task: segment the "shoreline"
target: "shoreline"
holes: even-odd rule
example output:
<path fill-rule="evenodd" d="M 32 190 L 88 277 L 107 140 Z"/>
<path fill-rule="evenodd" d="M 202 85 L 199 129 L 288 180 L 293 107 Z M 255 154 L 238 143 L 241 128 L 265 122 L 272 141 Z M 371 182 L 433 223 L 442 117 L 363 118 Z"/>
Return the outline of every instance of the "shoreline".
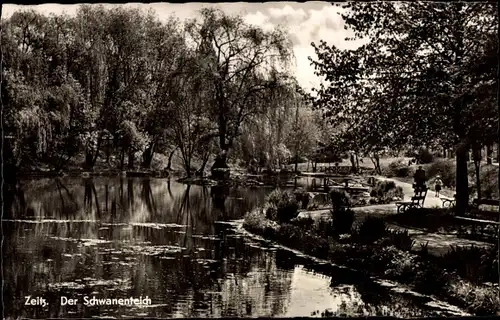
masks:
<path fill-rule="evenodd" d="M 432 256 L 422 248 L 422 252 L 408 251 L 397 248 L 392 245 L 380 244 L 376 242 L 363 244 L 351 240 L 347 242 L 321 236 L 292 223 L 278 223 L 262 216 L 256 211 L 245 216 L 241 228 L 251 234 L 273 242 L 278 245 L 287 247 L 315 258 L 326 260 L 333 264 L 366 273 L 373 277 L 395 281 L 414 290 L 423 294 L 429 294 L 450 304 L 455 305 L 467 312 L 475 315 L 493 315 L 489 312 L 492 308 L 486 300 L 492 296 L 485 284 L 474 284 L 452 271 L 441 269 L 442 258 Z M 483 297 L 482 304 L 470 299 L 470 294 Z M 435 284 L 429 284 L 426 279 L 436 279 Z M 402 260 L 413 261 L 407 264 L 401 262 Z M 380 259 L 385 260 L 386 264 L 381 265 Z M 498 307 L 493 314 L 500 314 Z M 489 289 L 494 291 L 499 289 L 494 287 Z M 466 288 L 471 292 L 465 293 Z M 497 298 L 496 293 L 492 299 Z"/>

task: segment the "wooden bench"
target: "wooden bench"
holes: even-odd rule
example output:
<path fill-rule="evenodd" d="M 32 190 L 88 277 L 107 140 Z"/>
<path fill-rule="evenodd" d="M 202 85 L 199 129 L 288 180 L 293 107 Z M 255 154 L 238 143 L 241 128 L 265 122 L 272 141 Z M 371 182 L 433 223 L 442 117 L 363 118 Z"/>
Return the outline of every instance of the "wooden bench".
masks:
<path fill-rule="evenodd" d="M 403 213 L 409 209 L 414 208 L 423 208 L 424 203 L 428 189 L 426 188 L 421 188 L 419 189 L 415 189 L 415 193 L 413 197 L 412 196 L 411 201 L 399 201 L 395 203 L 397 207 L 397 213 Z"/>
<path fill-rule="evenodd" d="M 476 227 L 479 227 L 479 233 L 484 236 L 485 227 L 490 226 L 496 227 L 500 226 L 500 222 L 498 220 L 498 208 L 494 213 L 492 211 L 494 220 L 484 219 L 477 218 L 477 211 L 481 205 L 487 205 L 491 206 L 500 207 L 500 201 L 492 199 L 474 199 L 471 206 L 467 210 L 466 216 L 456 216 L 455 219 L 459 221 L 460 225 L 471 225 L 472 229 L 471 231 L 474 236 L 476 233 Z M 461 228 L 459 228 L 459 233 L 463 233 Z M 494 233 L 496 237 L 496 232 L 494 232 Z"/>
<path fill-rule="evenodd" d="M 440 199 L 442 202 L 442 207 L 444 208 L 448 207 L 449 208 L 454 207 L 456 204 L 456 195 L 454 195 L 454 198 L 442 197 L 440 197 Z"/>

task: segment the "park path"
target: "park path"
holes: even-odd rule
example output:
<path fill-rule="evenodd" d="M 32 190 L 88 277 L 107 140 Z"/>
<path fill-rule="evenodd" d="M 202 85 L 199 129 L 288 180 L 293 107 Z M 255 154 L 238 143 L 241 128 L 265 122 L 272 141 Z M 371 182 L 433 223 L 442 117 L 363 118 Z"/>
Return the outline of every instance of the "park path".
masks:
<path fill-rule="evenodd" d="M 377 179 L 389 181 L 393 181 L 396 185 L 396 186 L 400 186 L 403 190 L 404 196 L 404 201 L 409 201 L 414 193 L 412 184 L 404 182 L 394 179 L 381 176 L 376 176 Z M 428 185 L 429 189 L 423 206 L 428 208 L 435 207 L 442 207 L 442 202 L 439 197 L 435 197 L 435 191 L 433 190 L 433 186 Z"/>
<path fill-rule="evenodd" d="M 490 246 L 488 243 L 472 240 L 460 238 L 455 234 L 451 233 L 442 233 L 428 232 L 424 230 L 405 228 L 389 223 L 388 227 L 396 229 L 402 229 L 407 230 L 409 234 L 415 241 L 415 248 L 419 249 L 421 245 L 427 244 L 429 252 L 435 255 L 442 255 L 449 251 L 452 246 L 456 246 L 467 247 L 472 245 L 476 246 L 485 247 Z M 368 216 L 377 216 L 392 215 L 397 213 L 396 204 L 385 204 L 352 208 L 355 212 L 357 221 L 361 221 Z M 393 179 L 380 176 L 376 176 L 377 179 L 383 180 L 392 181 L 403 189 L 405 201 L 410 199 L 414 193 L 412 184 Z M 429 208 L 434 207 L 442 207 L 442 201 L 436 197 L 433 190 L 429 190 L 423 206 Z M 304 217 L 308 216 L 314 219 L 320 219 L 330 217 L 329 213 L 330 209 L 323 209 L 314 211 L 302 212 L 298 215 Z"/>

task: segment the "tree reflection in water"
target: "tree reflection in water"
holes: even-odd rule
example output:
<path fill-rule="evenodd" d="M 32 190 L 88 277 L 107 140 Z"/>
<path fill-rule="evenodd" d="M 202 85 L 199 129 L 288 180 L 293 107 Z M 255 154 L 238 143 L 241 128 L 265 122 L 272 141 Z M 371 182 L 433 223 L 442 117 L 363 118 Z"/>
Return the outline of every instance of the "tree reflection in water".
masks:
<path fill-rule="evenodd" d="M 10 198 L 6 197 L 6 215 L 11 221 L 5 222 L 4 276 L 8 285 L 4 286 L 4 296 L 7 315 L 13 317 L 68 317 L 70 311 L 79 317 L 106 316 L 136 316 L 145 312 L 152 317 L 214 317 L 308 315 L 295 310 L 291 304 L 292 291 L 303 290 L 301 285 L 292 290 L 292 280 L 298 273 L 296 265 L 306 263 L 288 251 L 274 249 L 244 237 L 218 220 L 241 219 L 245 213 L 262 203 L 270 189 L 254 189 L 210 188 L 184 185 L 170 180 L 120 178 L 75 179 L 71 178 L 30 180 L 10 188 Z M 156 306 L 145 309 L 111 307 L 97 308 L 62 307 L 53 302 L 48 310 L 23 307 L 23 297 L 29 294 L 50 297 L 56 301 L 62 294 L 77 298 L 92 294 L 115 297 L 149 295 Z M 400 308 L 411 308 L 412 300 L 394 297 L 345 275 L 337 273 L 337 282 L 331 292 L 308 291 L 320 298 L 325 295 L 333 294 L 347 284 L 356 289 L 355 293 L 344 295 L 345 305 L 338 310 L 357 312 L 362 300 L 368 313 L 375 314 L 384 306 L 381 297 Z M 317 266 L 312 266 L 318 273 L 331 274 Z M 310 277 L 306 272 L 301 277 Z"/>

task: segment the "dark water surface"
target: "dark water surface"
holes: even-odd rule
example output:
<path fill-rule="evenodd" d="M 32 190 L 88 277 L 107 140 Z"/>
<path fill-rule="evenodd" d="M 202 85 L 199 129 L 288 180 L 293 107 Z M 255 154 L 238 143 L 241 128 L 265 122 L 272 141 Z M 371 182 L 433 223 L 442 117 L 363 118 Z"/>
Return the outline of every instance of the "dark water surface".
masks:
<path fill-rule="evenodd" d="M 270 188 L 245 188 L 233 189 L 214 187 L 188 186 L 164 179 L 94 178 L 66 178 L 62 179 L 23 180 L 5 196 L 3 276 L 5 316 L 38 318 L 55 317 L 175 317 L 318 316 L 327 309 L 337 315 L 392 315 L 404 317 L 416 316 L 451 315 L 450 311 L 434 303 L 430 299 L 392 290 L 358 274 L 318 262 L 266 242 L 250 237 L 239 230 L 238 225 L 244 214 L 262 203 Z M 102 298 L 150 297 L 152 305 L 132 306 L 84 306 L 84 296 Z M 24 306 L 27 295 L 47 298 L 48 306 Z M 61 296 L 80 300 L 73 306 L 60 306 Z"/>

